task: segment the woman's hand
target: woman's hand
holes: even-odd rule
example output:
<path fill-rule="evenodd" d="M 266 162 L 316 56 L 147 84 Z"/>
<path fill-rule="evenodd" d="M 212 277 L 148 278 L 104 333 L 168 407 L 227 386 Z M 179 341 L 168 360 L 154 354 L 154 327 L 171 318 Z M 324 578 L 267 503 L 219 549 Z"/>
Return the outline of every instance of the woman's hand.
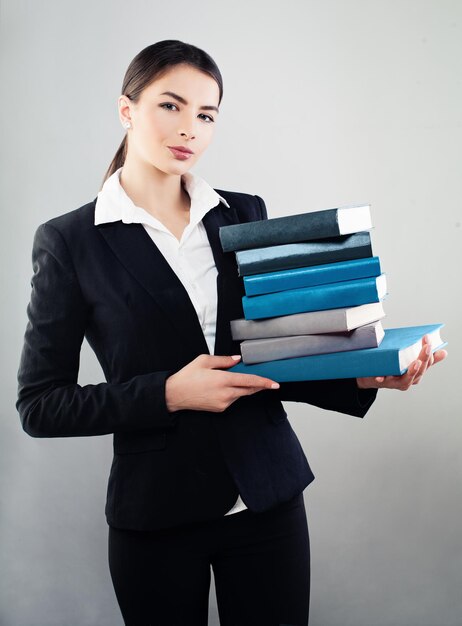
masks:
<path fill-rule="evenodd" d="M 279 388 L 279 383 L 267 378 L 256 375 L 223 371 L 217 368 L 226 368 L 235 365 L 240 356 L 236 359 L 230 356 L 225 356 L 201 354 L 181 369 L 170 376 L 166 379 L 165 392 L 167 409 L 171 412 L 184 409 L 201 410 L 216 412 L 222 412 L 241 395 L 249 395 L 264 389 Z"/>
<path fill-rule="evenodd" d="M 441 349 L 432 353 L 429 343 L 428 335 L 424 335 L 422 343 L 422 348 L 418 358 L 410 364 L 407 372 L 400 376 L 365 377 L 356 379 L 358 387 L 362 389 L 373 388 L 386 388 L 404 390 L 408 390 L 410 386 L 418 384 L 429 367 L 445 359 L 448 351 Z"/>

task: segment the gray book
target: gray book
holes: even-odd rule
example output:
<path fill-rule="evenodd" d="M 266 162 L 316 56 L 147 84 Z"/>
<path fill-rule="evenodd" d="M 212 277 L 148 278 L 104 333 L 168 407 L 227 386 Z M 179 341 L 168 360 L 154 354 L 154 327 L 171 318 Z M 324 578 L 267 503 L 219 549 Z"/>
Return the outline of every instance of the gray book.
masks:
<path fill-rule="evenodd" d="M 240 343 L 243 364 L 250 364 L 311 355 L 350 351 L 368 348 L 378 348 L 384 336 L 384 331 L 381 321 L 377 321 L 347 332 L 311 335 L 300 335 L 281 337 L 275 337 L 263 339 L 246 340 Z"/>
<path fill-rule="evenodd" d="M 299 313 L 255 320 L 251 320 L 243 318 L 236 319 L 230 321 L 232 337 L 235 340 L 240 340 L 309 334 L 318 334 L 349 331 L 359 327 L 381 319 L 385 316 L 382 302 L 375 302 L 357 306 L 332 309 L 328 310 Z"/>

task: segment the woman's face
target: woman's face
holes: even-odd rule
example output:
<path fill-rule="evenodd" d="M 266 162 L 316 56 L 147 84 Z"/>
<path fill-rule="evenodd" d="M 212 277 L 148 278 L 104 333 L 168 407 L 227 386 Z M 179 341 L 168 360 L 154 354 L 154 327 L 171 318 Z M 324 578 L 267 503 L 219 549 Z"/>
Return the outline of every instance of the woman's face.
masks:
<path fill-rule="evenodd" d="M 182 174 L 194 165 L 208 146 L 212 139 L 218 115 L 219 87 L 212 77 L 188 65 L 182 64 L 174 67 L 162 77 L 156 80 L 143 90 L 138 103 L 134 103 L 124 96 L 119 96 L 119 115 L 122 123 L 130 119 L 132 128 L 128 130 L 128 147 L 127 158 L 134 156 L 169 174 Z M 181 158 L 172 152 L 169 146 L 182 146 L 194 152 L 187 158 Z"/>

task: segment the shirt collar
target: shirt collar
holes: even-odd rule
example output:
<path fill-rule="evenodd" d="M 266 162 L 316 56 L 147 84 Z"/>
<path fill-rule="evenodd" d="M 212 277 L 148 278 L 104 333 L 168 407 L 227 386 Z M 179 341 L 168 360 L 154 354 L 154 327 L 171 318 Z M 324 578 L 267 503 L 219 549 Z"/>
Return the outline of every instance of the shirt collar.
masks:
<path fill-rule="evenodd" d="M 96 199 L 94 225 L 121 220 L 125 223 L 131 223 L 135 222 L 144 223 L 164 230 L 165 228 L 157 219 L 144 209 L 135 205 L 126 193 L 120 183 L 120 175 L 122 168 L 121 166 L 106 180 Z M 205 180 L 191 172 L 186 172 L 180 177 L 191 199 L 190 218 L 190 224 L 199 222 L 206 213 L 221 201 L 230 209 L 228 202 L 209 185 Z"/>

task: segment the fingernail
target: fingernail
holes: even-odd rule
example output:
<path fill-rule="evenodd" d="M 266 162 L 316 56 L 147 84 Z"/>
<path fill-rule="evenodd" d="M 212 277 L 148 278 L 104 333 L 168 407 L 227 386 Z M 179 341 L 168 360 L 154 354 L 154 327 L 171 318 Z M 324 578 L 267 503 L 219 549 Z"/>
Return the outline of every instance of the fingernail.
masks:
<path fill-rule="evenodd" d="M 427 346 L 425 352 L 426 355 L 429 356 L 431 352 L 431 347 L 429 346 Z"/>
<path fill-rule="evenodd" d="M 277 383 L 273 383 L 271 386 L 272 389 L 276 389 L 280 387 L 281 386 Z"/>
<path fill-rule="evenodd" d="M 232 357 L 232 359 L 237 361 L 238 360 L 241 358 L 241 355 L 232 355 L 231 359 Z"/>

